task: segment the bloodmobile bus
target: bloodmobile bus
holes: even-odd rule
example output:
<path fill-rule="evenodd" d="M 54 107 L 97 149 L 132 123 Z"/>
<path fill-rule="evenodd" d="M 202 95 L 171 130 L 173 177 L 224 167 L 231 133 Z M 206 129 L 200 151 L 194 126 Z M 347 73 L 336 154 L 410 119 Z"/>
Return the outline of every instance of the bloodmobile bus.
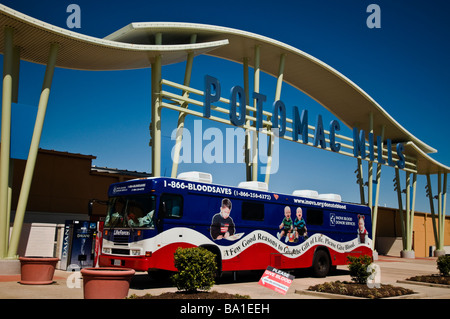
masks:
<path fill-rule="evenodd" d="M 109 189 L 109 203 L 104 228 L 102 252 L 99 259 L 100 266 L 114 266 L 130 268 L 140 271 L 166 270 L 175 271 L 173 254 L 177 248 L 203 247 L 214 253 L 220 272 L 248 270 L 262 270 L 270 266 L 280 269 L 311 268 L 316 276 L 325 277 L 333 267 L 347 264 L 347 256 L 372 255 L 371 210 L 366 206 L 342 202 L 339 195 L 333 194 L 318 195 L 315 191 L 294 191 L 292 195 L 268 192 L 266 184 L 258 182 L 244 182 L 235 187 L 212 184 L 210 174 L 198 172 L 187 172 L 179 175 L 177 179 L 162 177 L 132 180 L 111 185 Z"/>

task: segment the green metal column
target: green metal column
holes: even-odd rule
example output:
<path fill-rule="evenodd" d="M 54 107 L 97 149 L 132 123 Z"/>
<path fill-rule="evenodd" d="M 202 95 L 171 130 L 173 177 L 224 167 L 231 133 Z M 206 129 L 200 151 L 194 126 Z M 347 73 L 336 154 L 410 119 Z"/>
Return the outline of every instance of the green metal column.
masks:
<path fill-rule="evenodd" d="M 404 234 L 406 242 L 406 246 L 405 251 L 413 251 L 413 236 L 414 214 L 415 206 L 416 184 L 416 180 L 417 176 L 414 172 L 413 177 L 413 193 L 411 197 L 411 173 L 406 171 L 406 216 L 405 227 L 406 233 Z"/>
<path fill-rule="evenodd" d="M 286 54 L 281 54 L 280 57 L 279 71 L 278 73 L 277 84 L 275 94 L 275 101 L 279 100 L 281 96 L 281 90 L 283 81 L 285 62 Z M 267 184 L 269 184 L 270 175 L 272 160 L 272 156 L 274 140 L 277 137 L 273 135 L 273 130 L 269 136 L 268 154 L 268 158 L 266 167 L 265 182 Z"/>
<path fill-rule="evenodd" d="M 400 215 L 402 231 L 402 236 L 403 250 L 406 250 L 406 246 L 405 233 L 406 233 L 404 221 L 404 215 L 402 199 L 402 194 L 401 196 L 402 191 L 400 181 L 399 169 L 396 166 L 395 171 L 395 175 L 394 182 L 395 187 L 394 187 L 397 192 L 398 202 L 399 211 Z"/>
<path fill-rule="evenodd" d="M 379 193 L 381 185 L 381 169 L 382 165 L 379 163 L 377 163 L 376 178 L 376 189 L 374 207 L 372 213 L 372 238 L 373 242 L 372 244 L 372 248 L 375 252 L 376 235 L 377 227 L 377 219 L 379 203 Z M 384 140 L 384 136 L 385 126 L 381 126 L 381 138 L 382 142 Z M 377 153 L 381 152 L 382 155 L 383 153 L 383 144 L 381 144 L 379 149 L 377 149 Z"/>
<path fill-rule="evenodd" d="M 373 206 L 373 162 L 369 160 L 368 165 L 368 205 L 372 212 Z M 373 114 L 371 111 L 369 115 L 369 119 L 370 133 L 374 134 L 373 133 Z M 373 143 L 373 139 L 371 142 Z"/>
<path fill-rule="evenodd" d="M 178 170 L 178 165 L 181 148 L 185 117 L 186 117 L 187 113 L 180 112 L 178 118 L 176 135 L 176 139 L 174 149 L 173 157 L 172 162 L 173 160 L 172 168 L 171 177 L 176 178 Z M 186 68 L 185 72 L 184 83 L 185 86 L 189 86 L 191 77 L 194 56 L 194 52 L 189 52 L 187 56 Z M 192 44 L 196 42 L 197 35 L 195 34 L 191 36 L 190 44 Z M 185 91 L 184 90 L 183 95 L 184 99 L 185 98 L 189 97 L 189 92 Z M 181 106 L 186 108 L 188 107 L 188 103 L 184 102 Z"/>
<path fill-rule="evenodd" d="M 252 170 L 250 160 L 251 148 L 250 150 L 251 142 L 251 134 L 250 130 L 246 128 L 245 131 L 244 157 L 246 174 L 246 181 L 252 181 Z M 249 112 L 247 109 L 247 107 L 249 104 L 249 58 L 245 57 L 243 60 L 243 72 L 244 88 L 246 99 L 246 113 L 248 119 Z M 245 125 L 250 126 L 250 120 L 247 120 Z"/>
<path fill-rule="evenodd" d="M 2 97 L 2 116 L 0 162 L 0 258 L 5 258 L 7 254 L 9 235 L 9 217 L 8 200 L 10 168 L 11 118 L 12 91 L 13 85 L 13 33 L 13 29 L 9 27 L 5 27 L 4 34 L 4 44 L 5 48 L 4 53 L 3 88 Z"/>
<path fill-rule="evenodd" d="M 444 249 L 444 242 L 445 234 L 444 230 L 445 220 L 445 211 L 446 205 L 445 203 L 446 199 L 447 177 L 447 173 L 438 173 L 438 242 L 436 247 L 437 255 L 445 254 Z M 443 185 L 442 183 L 442 175 L 444 175 Z"/>
<path fill-rule="evenodd" d="M 447 173 L 443 173 L 443 185 L 442 204 L 442 214 L 443 218 L 442 225 L 442 234 L 445 234 L 445 225 L 446 207 L 447 189 Z M 444 245 L 444 239 L 442 239 L 442 248 Z"/>
<path fill-rule="evenodd" d="M 411 242 L 411 238 L 410 233 L 411 235 L 410 222 L 411 217 L 410 214 L 410 192 L 411 194 L 410 187 L 411 182 L 410 179 L 410 172 L 406 172 L 406 210 L 405 208 L 406 214 L 405 228 L 406 232 L 402 235 L 405 236 L 406 245 L 405 250 L 409 251 L 410 250 L 411 250 L 412 243 Z"/>
<path fill-rule="evenodd" d="M 410 215 L 411 213 L 410 226 L 411 246 L 411 250 L 413 249 L 412 244 L 413 246 L 413 236 L 414 226 L 415 206 L 416 193 L 417 185 L 417 173 L 413 173 L 413 179 L 412 183 L 413 191 L 412 197 L 411 210 Z"/>
<path fill-rule="evenodd" d="M 257 181 L 258 177 L 258 138 L 259 132 L 255 131 L 253 134 L 252 145 L 252 181 Z M 254 79 L 254 92 L 259 93 L 260 83 L 260 46 L 256 44 L 255 48 Z M 253 107 L 257 107 L 256 103 L 256 99 L 254 99 Z M 254 115 L 256 119 L 257 115 L 255 110 Z M 256 126 L 256 120 L 254 124 Z"/>
<path fill-rule="evenodd" d="M 152 89 L 152 117 L 150 127 L 151 136 L 152 158 L 152 174 L 155 178 L 161 176 L 161 105 L 160 107 L 161 99 L 161 67 L 162 69 L 161 55 L 157 55 L 151 65 Z M 155 41 L 157 45 L 162 44 L 162 34 L 158 33 L 155 37 Z"/>
<path fill-rule="evenodd" d="M 427 174 L 427 180 L 426 193 L 429 198 L 430 206 L 430 211 L 432 219 L 433 232 L 435 241 L 435 246 L 438 247 L 439 243 L 438 235 L 438 231 L 436 225 L 436 221 L 435 210 L 434 205 L 432 188 L 430 174 Z"/>
<path fill-rule="evenodd" d="M 362 205 L 364 205 L 366 204 L 365 200 L 364 187 L 363 173 L 362 160 L 359 156 L 357 159 L 357 168 L 355 172 L 357 173 L 357 183 L 359 184 L 360 192 L 360 200 Z"/>
<path fill-rule="evenodd" d="M 8 258 L 16 258 L 17 250 L 26 209 L 30 190 L 41 137 L 51 87 L 58 50 L 59 45 L 55 43 L 50 45 L 50 50 L 48 62 L 45 74 L 39 102 L 37 115 L 31 143 L 28 158 L 26 164 L 23 180 L 18 203 L 15 218 L 13 229 L 11 235 L 11 239 L 8 254 Z"/>

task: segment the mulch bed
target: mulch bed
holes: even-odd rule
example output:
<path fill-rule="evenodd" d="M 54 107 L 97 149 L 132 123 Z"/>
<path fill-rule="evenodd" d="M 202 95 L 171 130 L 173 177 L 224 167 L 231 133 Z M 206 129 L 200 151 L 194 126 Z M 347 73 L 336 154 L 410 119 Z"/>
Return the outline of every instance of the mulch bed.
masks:
<path fill-rule="evenodd" d="M 398 287 L 390 285 L 385 284 L 381 284 L 379 288 L 370 288 L 365 284 L 356 284 L 358 283 L 343 281 L 345 282 L 338 281 L 333 282 L 328 282 L 321 284 L 315 285 L 308 288 L 309 291 L 313 291 L 352 296 L 373 299 L 392 297 L 400 296 L 414 293 L 414 291 L 402 287 Z"/>
<path fill-rule="evenodd" d="M 421 275 L 412 277 L 407 279 L 407 280 L 412 281 L 422 282 L 436 284 L 446 285 L 450 285 L 450 276 L 443 276 L 439 275 L 435 274 L 437 275 Z"/>
<path fill-rule="evenodd" d="M 134 295 L 129 297 L 128 299 L 250 299 L 250 296 L 244 296 L 237 294 L 222 293 L 215 291 L 203 292 L 205 291 L 199 291 L 191 293 L 187 292 L 178 291 L 176 292 L 169 292 L 163 293 L 159 295 L 154 296 L 150 294 L 147 294 L 142 296 L 138 296 Z"/>

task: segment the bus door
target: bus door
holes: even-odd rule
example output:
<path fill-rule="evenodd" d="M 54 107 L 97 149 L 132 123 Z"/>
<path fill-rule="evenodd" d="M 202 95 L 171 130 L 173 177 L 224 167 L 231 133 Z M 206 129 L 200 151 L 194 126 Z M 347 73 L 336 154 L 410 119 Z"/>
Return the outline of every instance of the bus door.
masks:
<path fill-rule="evenodd" d="M 175 233 L 167 231 L 173 228 L 180 226 L 183 213 L 183 197 L 177 194 L 163 193 L 160 197 L 158 213 L 157 229 L 161 239 L 161 244 L 164 245 L 172 243 L 178 241 L 182 241 L 183 237 L 183 232 L 182 228 L 177 229 Z"/>

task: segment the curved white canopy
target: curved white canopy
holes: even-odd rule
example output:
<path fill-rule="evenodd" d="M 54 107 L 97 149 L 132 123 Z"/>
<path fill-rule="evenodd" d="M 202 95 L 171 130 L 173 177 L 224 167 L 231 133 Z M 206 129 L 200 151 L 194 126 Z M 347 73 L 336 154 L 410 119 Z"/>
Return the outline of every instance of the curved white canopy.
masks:
<path fill-rule="evenodd" d="M 449 172 L 450 168 L 435 161 L 426 154 L 437 152 L 434 148 L 428 145 L 409 132 L 387 113 L 376 101 L 349 79 L 325 63 L 298 49 L 273 39 L 245 31 L 210 25 L 166 22 L 132 23 L 102 39 L 80 34 L 54 26 L 30 17 L 0 4 L 0 37 L 3 37 L 5 25 L 15 29 L 14 37 L 15 45 L 21 48 L 21 59 L 40 64 L 47 64 L 49 43 L 58 42 L 60 46 L 56 67 L 83 70 L 111 70 L 132 69 L 150 67 L 155 55 L 162 55 L 162 65 L 184 61 L 190 51 L 197 55 L 205 54 L 240 63 L 248 57 L 251 65 L 255 46 L 260 45 L 260 70 L 277 77 L 279 56 L 285 55 L 285 68 L 283 80 L 316 100 L 349 127 L 357 127 L 368 132 L 370 127 L 369 114 L 373 114 L 374 134 L 381 135 L 381 127 L 385 128 L 384 135 L 385 139 L 390 139 L 395 143 L 405 143 L 405 154 L 417 159 L 418 174 Z M 156 45 L 154 39 L 157 33 L 162 33 L 162 45 Z M 190 38 L 194 33 L 197 37 L 195 45 L 190 43 Z M 0 52 L 4 51 L 3 42 L 0 40 Z"/>

